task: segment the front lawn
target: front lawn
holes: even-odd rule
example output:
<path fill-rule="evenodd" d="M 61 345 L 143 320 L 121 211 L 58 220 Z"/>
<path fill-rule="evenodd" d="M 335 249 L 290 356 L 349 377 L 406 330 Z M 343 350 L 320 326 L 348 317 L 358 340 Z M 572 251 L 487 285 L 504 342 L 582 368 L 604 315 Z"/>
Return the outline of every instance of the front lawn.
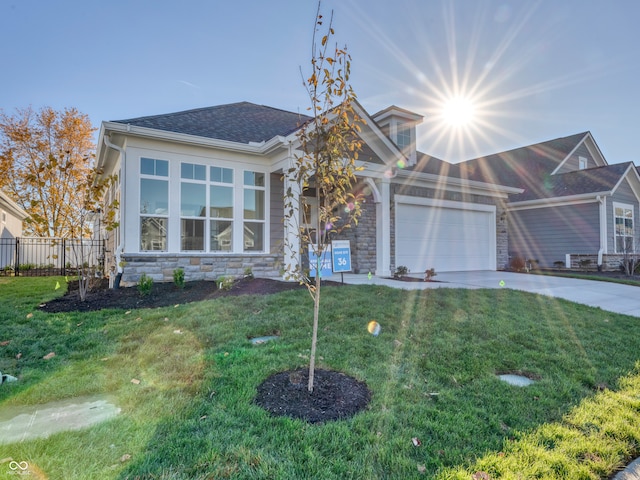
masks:
<path fill-rule="evenodd" d="M 0 278 L 0 371 L 19 377 L 19 382 L 0 386 L 0 422 L 3 407 L 40 404 L 59 399 L 107 392 L 122 411 L 116 418 L 85 430 L 60 433 L 48 438 L 0 446 L 0 479 L 17 477 L 8 467 L 10 460 L 29 463 L 33 478 L 96 479 L 343 478 L 466 478 L 482 470 L 493 478 L 605 478 L 640 450 L 640 388 L 638 319 L 546 297 L 502 289 L 405 291 L 373 286 L 324 287 L 318 350 L 320 368 L 337 369 L 366 382 L 373 396 L 367 410 L 349 420 L 313 425 L 283 417 L 272 417 L 253 403 L 258 385 L 270 374 L 306 365 L 310 347 L 312 305 L 307 291 L 290 291 L 267 296 L 226 297 L 198 303 L 132 311 L 112 310 L 89 313 L 43 313 L 37 305 L 61 294 L 66 287 L 62 278 Z M 513 387 L 495 378 L 497 373 L 523 372 L 537 381 L 527 388 Z M 246 338 L 279 333 L 280 339 L 254 347 Z M 366 331 L 369 320 L 377 320 L 383 329 L 377 338 Z"/>

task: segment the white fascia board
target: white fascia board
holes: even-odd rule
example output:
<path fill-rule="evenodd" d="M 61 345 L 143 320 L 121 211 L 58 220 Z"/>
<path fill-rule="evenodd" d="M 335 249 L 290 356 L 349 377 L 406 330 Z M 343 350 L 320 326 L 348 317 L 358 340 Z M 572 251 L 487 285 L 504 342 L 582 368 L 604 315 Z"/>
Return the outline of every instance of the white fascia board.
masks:
<path fill-rule="evenodd" d="M 383 152 L 378 152 L 375 143 L 370 141 L 376 139 L 381 140 L 391 155 L 391 160 L 394 165 L 398 158 L 399 159 L 403 158 L 407 159 L 403 152 L 399 149 L 391 139 L 384 134 L 377 124 L 361 105 L 358 101 L 354 101 L 353 104 L 356 111 L 366 122 L 361 131 L 360 136 L 374 152 L 378 154 L 383 161 L 389 158 L 387 155 L 381 154 Z M 367 135 L 363 131 L 368 128 L 372 134 Z"/>
<path fill-rule="evenodd" d="M 633 192 L 636 198 L 636 200 L 640 201 L 640 176 L 637 170 L 633 164 L 630 164 L 628 168 L 621 177 L 620 179 L 612 189 L 612 193 L 616 193 L 615 192 L 623 181 L 626 179 L 629 174 L 629 170 L 632 170 L 631 176 L 634 177 L 638 181 L 632 182 L 629 178 L 629 185 Z"/>
<path fill-rule="evenodd" d="M 508 203 L 506 208 L 510 211 L 564 206 L 569 205 L 575 205 L 599 201 L 597 197 L 611 196 L 612 191 L 604 191 L 563 197 L 558 197 L 550 199 L 524 201 Z"/>
<path fill-rule="evenodd" d="M 0 190 L 0 206 L 13 216 L 20 220 L 24 220 L 30 215 L 24 210 L 6 194 Z"/>
<path fill-rule="evenodd" d="M 598 166 L 605 166 L 609 165 L 605 158 L 595 140 L 590 132 L 588 132 L 586 138 L 590 140 L 592 144 L 596 151 L 597 155 L 594 155 L 591 149 L 589 144 L 585 144 L 587 148 L 594 157 L 598 156 L 602 163 Z"/>
<path fill-rule="evenodd" d="M 438 175 L 399 170 L 397 176 L 407 178 L 414 185 L 419 186 L 436 187 L 444 190 L 467 192 L 473 194 L 477 194 L 502 198 L 507 198 L 508 195 L 522 193 L 523 189 L 482 182 L 451 177 L 445 177 Z"/>
<path fill-rule="evenodd" d="M 107 130 L 127 135 L 139 136 L 147 138 L 169 141 L 191 145 L 201 146 L 245 153 L 264 155 L 277 148 L 287 146 L 285 142 L 285 138 L 281 136 L 277 136 L 265 142 L 247 144 L 216 139 L 148 128 L 113 122 L 104 122 L 102 126 Z"/>
<path fill-rule="evenodd" d="M 578 148 L 583 142 L 586 137 L 587 136 L 583 137 L 581 141 L 576 144 L 576 145 L 564 158 L 551 173 L 551 175 L 555 175 L 563 166 L 568 160 L 571 156 Z"/>

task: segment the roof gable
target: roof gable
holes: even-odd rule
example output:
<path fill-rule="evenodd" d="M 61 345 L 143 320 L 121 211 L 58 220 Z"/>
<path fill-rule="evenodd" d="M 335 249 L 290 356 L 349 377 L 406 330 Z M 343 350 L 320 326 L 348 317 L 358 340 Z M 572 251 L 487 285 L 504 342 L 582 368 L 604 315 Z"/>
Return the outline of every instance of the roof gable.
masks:
<path fill-rule="evenodd" d="M 458 166 L 462 177 L 473 180 L 499 184 L 523 189 L 523 193 L 515 196 L 511 200 L 521 201 L 550 198 L 560 191 L 569 192 L 570 188 L 561 187 L 562 180 L 552 178 L 558 176 L 552 174 L 590 133 L 585 132 L 519 148 L 462 162 Z"/>
<path fill-rule="evenodd" d="M 235 103 L 165 114 L 113 121 L 129 125 L 214 139 L 247 144 L 265 142 L 277 136 L 285 136 L 293 132 L 310 119 L 308 116 L 248 102 Z"/>

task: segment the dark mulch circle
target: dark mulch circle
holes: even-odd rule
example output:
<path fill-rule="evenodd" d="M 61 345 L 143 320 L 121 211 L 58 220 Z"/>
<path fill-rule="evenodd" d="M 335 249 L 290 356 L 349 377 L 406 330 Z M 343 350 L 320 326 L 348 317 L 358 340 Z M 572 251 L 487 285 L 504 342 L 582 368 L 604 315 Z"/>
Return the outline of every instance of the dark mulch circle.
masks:
<path fill-rule="evenodd" d="M 286 416 L 304 420 L 310 423 L 318 423 L 349 418 L 366 408 L 371 396 L 366 384 L 340 372 L 316 369 L 314 375 L 314 389 L 312 393 L 308 393 L 308 368 L 291 371 L 279 372 L 269 377 L 260 385 L 254 402 L 275 416 Z"/>

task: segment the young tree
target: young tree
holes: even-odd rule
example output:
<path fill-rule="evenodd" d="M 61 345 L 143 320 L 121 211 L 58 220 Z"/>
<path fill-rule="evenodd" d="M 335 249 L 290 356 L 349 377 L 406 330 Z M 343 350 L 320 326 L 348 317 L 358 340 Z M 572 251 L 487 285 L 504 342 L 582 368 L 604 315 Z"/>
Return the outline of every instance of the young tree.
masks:
<path fill-rule="evenodd" d="M 87 231 L 78 231 L 83 204 L 78 192 L 91 176 L 94 156 L 93 128 L 87 115 L 81 114 L 74 107 L 58 112 L 47 106 L 36 112 L 32 108 L 18 109 L 13 116 L 0 111 L 0 185 L 30 216 L 25 222 L 25 234 L 46 237 L 78 237 L 86 235 Z"/>
<path fill-rule="evenodd" d="M 303 83 L 309 95 L 311 118 L 300 130 L 298 136 L 301 154 L 295 156 L 293 165 L 285 174 L 290 182 L 300 187 L 300 192 L 290 187 L 285 191 L 285 221 L 297 228 L 296 241 L 312 250 L 318 260 L 314 283 L 304 275 L 299 265 L 286 265 L 288 275 L 305 283 L 314 302 L 313 328 L 309 370 L 308 391 L 313 391 L 320 299 L 321 275 L 320 261 L 334 235 L 356 223 L 360 213 L 359 197 L 353 191 L 356 184 L 357 159 L 362 143 L 358 134 L 364 121 L 357 113 L 354 107 L 356 96 L 349 83 L 351 59 L 345 48 L 330 47 L 330 39 L 334 34 L 332 14 L 326 27 L 326 33 L 319 37 L 324 21 L 319 2 L 312 43 L 311 74 L 307 77 L 303 76 Z M 296 246 L 287 244 L 285 248 L 297 250 Z M 315 224 L 311 225 L 312 216 Z"/>
<path fill-rule="evenodd" d="M 92 175 L 88 176 L 77 193 L 78 206 L 77 225 L 73 226 L 77 232 L 92 232 L 97 228 L 103 228 L 107 231 L 111 231 L 119 225 L 116 219 L 116 213 L 119 205 L 116 199 L 109 203 L 104 205 L 105 193 L 118 178 L 114 176 L 109 176 L 100 181 L 95 180 L 100 176 L 94 171 Z M 84 236 L 74 238 L 70 254 L 74 259 L 77 270 L 79 296 L 81 301 L 85 301 L 91 284 L 91 280 L 97 276 L 101 276 L 105 272 L 97 272 L 96 257 L 105 252 L 96 252 L 95 248 L 102 248 L 102 245 Z M 96 226 L 95 222 L 100 222 L 101 226 Z"/>

